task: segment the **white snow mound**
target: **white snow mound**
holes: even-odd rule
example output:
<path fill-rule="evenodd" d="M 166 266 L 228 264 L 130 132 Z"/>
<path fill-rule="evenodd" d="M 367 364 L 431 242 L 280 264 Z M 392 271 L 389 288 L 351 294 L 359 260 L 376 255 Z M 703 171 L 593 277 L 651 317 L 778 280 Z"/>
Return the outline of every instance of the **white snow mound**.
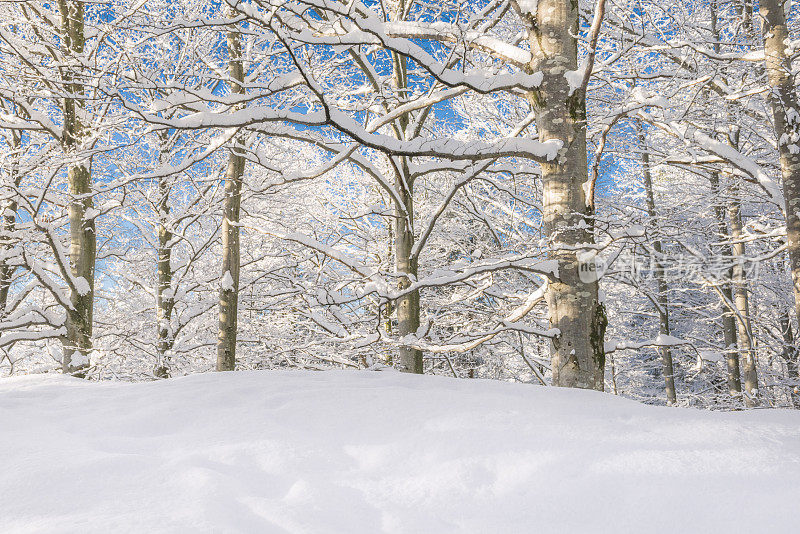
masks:
<path fill-rule="evenodd" d="M 800 413 L 766 410 L 735 413 L 717 413 L 645 406 L 607 394 L 483 381 L 372 372 L 286 372 L 266 371 L 207 374 L 144 384 L 94 383 L 58 376 L 30 376 L 0 380 L 0 533 L 74 533 L 212 532 L 237 533 L 386 533 L 699 532 L 796 532 L 800 473 Z"/>

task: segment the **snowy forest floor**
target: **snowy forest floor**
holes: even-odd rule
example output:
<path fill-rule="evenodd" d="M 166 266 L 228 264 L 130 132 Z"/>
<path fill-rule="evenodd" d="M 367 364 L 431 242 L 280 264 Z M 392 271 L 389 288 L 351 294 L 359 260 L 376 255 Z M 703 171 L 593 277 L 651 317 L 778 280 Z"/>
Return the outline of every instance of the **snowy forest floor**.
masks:
<path fill-rule="evenodd" d="M 362 371 L 300 372 L 267 371 L 204 374 L 150 383 L 93 383 L 56 375 L 24 376 L 0 380 L 0 532 L 149 532 L 344 533 L 709 532 L 796 532 L 800 487 L 800 412 L 773 410 L 727 413 L 647 406 L 607 394 L 485 381 Z"/>

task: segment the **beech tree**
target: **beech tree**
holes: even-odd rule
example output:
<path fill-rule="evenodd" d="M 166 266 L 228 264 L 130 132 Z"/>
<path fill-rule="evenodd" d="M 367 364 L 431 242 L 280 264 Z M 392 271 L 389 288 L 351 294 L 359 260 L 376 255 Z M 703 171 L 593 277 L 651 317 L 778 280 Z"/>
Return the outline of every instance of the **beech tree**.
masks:
<path fill-rule="evenodd" d="M 225 178 L 225 198 L 223 210 L 222 235 L 222 273 L 219 303 L 219 326 L 217 350 L 217 371 L 235 370 L 236 348 L 240 268 L 240 238 L 239 223 L 241 199 L 242 177 L 245 167 L 245 157 L 241 154 L 244 138 L 240 136 L 236 138 L 229 157 Z M 237 28 L 233 27 L 228 30 L 227 37 L 228 65 L 230 80 L 230 90 L 233 95 L 244 94 L 244 71 L 241 38 Z M 230 9 L 228 15 L 232 18 L 237 14 Z M 233 109 L 241 109 L 240 105 Z"/>
<path fill-rule="evenodd" d="M 759 2 L 759 12 L 761 16 L 764 47 L 764 56 L 769 86 L 769 99 L 777 141 L 785 204 L 786 229 L 788 241 L 787 245 L 794 290 L 795 314 L 800 321 L 800 216 L 797 211 L 800 204 L 800 144 L 800 117 L 795 80 L 791 64 L 791 58 L 787 51 L 789 40 L 789 33 L 784 13 L 784 5 L 776 0 L 764 0 Z"/>
<path fill-rule="evenodd" d="M 113 111 L 98 90 L 97 77 L 113 77 L 113 73 L 102 73 L 94 68 L 109 59 L 107 43 L 97 30 L 100 25 L 111 26 L 113 20 L 101 21 L 96 11 L 92 23 L 91 40 L 86 38 L 87 18 L 84 3 L 66 0 L 53 4 L 41 3 L 7 4 L 2 37 L 4 68 L 3 97 L 7 105 L 6 127 L 19 132 L 26 131 L 35 135 L 30 147 L 48 158 L 39 161 L 47 165 L 37 170 L 45 183 L 35 195 L 21 193 L 20 188 L 26 183 L 21 175 L 13 188 L 18 220 L 22 209 L 28 239 L 40 239 L 50 250 L 53 262 L 46 267 L 33 258 L 34 250 L 22 250 L 18 261 L 52 296 L 64 312 L 63 330 L 61 320 L 50 315 L 46 321 L 59 332 L 63 347 L 61 362 L 64 372 L 83 373 L 92 350 L 95 268 L 97 249 L 95 218 L 101 213 L 94 205 L 95 190 L 92 177 L 93 153 L 98 150 L 97 142 L 102 136 L 101 121 Z M 66 170 L 66 208 L 69 231 L 68 251 L 64 250 L 57 226 L 43 215 L 61 201 L 54 183 L 62 168 Z M 27 335 L 44 339 L 56 333 L 51 330 Z M 55 265 L 53 272 L 64 286 L 51 278 L 49 265 Z M 59 147 L 47 146 L 43 136 L 48 136 Z M 96 58 L 94 62 L 86 61 L 91 55 Z"/>
<path fill-rule="evenodd" d="M 671 332 L 670 323 L 668 285 L 662 263 L 664 251 L 661 240 L 657 237 L 653 241 L 652 245 L 655 267 L 654 272 L 657 283 L 657 290 L 655 302 L 659 319 L 659 335 L 669 336 Z M 645 135 L 640 123 L 637 123 L 640 143 L 642 144 L 642 171 L 645 190 L 648 216 L 652 220 L 657 221 L 657 214 L 655 197 L 650 167 L 649 152 L 645 146 L 646 140 Z M 674 376 L 674 370 L 671 347 L 665 344 L 658 348 L 661 356 L 668 404 L 676 404 L 677 398 Z"/>
<path fill-rule="evenodd" d="M 78 1 L 59 0 L 58 7 L 61 19 L 61 48 L 65 66 L 62 72 L 65 94 L 63 101 L 63 131 L 62 142 L 67 160 L 71 160 L 68 172 L 68 179 L 70 199 L 69 214 L 70 238 L 70 306 L 67 311 L 65 351 L 63 362 L 64 372 L 74 372 L 87 363 L 92 347 L 96 246 L 96 230 L 93 215 L 91 163 L 81 158 L 76 160 L 77 152 L 85 147 L 86 139 L 85 111 L 82 57 L 85 50 L 84 21 L 84 4 Z M 77 351 L 81 358 L 72 357 Z"/>

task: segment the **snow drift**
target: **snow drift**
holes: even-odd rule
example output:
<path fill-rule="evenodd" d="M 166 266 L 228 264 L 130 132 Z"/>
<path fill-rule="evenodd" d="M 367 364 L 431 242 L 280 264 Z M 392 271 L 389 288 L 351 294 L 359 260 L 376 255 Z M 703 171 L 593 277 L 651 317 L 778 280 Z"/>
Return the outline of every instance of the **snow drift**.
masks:
<path fill-rule="evenodd" d="M 0 532 L 81 532 L 416 533 L 643 532 L 796 532 L 800 473 L 800 413 L 764 410 L 739 413 L 715 413 L 645 406 L 606 394 L 493 382 L 370 372 L 281 372 L 269 371 L 197 375 L 165 381 L 138 384 L 94 383 L 58 376 L 30 376 L 0 380 Z"/>

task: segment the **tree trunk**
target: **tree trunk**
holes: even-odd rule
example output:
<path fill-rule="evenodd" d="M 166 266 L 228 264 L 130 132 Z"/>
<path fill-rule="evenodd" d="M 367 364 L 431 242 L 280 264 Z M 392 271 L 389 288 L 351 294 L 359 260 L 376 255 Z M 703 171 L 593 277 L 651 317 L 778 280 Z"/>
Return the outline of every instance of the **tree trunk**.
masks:
<path fill-rule="evenodd" d="M 755 405 L 758 394 L 758 386 L 755 354 L 753 346 L 752 333 L 749 311 L 749 297 L 744 265 L 745 259 L 745 244 L 741 242 L 742 234 L 742 222 L 738 187 L 732 191 L 732 197 L 729 203 L 728 214 L 732 240 L 733 278 L 732 276 L 734 299 L 737 315 L 738 340 L 744 378 L 746 398 L 746 403 L 751 406 Z"/>
<path fill-rule="evenodd" d="M 790 315 L 785 312 L 781 317 L 781 327 L 784 344 L 782 352 L 782 356 L 786 363 L 787 367 L 787 375 L 790 380 L 795 380 L 800 378 L 800 374 L 798 371 L 798 351 L 794 344 L 794 339 Z M 790 397 L 795 408 L 800 408 L 800 395 L 798 392 L 798 387 L 794 387 L 790 389 Z"/>
<path fill-rule="evenodd" d="M 550 258 L 558 261 L 558 279 L 548 284 L 547 299 L 550 325 L 561 333 L 551 340 L 551 360 L 554 385 L 602 390 L 604 386 L 604 338 L 607 321 L 604 307 L 599 301 L 594 259 L 578 262 L 578 252 L 582 245 L 594 243 L 593 210 L 587 206 L 584 185 L 588 183 L 585 96 L 584 89 L 572 90 L 565 75 L 565 71 L 577 71 L 578 3 L 559 0 L 539 0 L 536 14 L 525 14 L 529 24 L 529 40 L 533 58 L 530 65 L 531 72 L 539 71 L 544 75 L 540 87 L 528 94 L 536 115 L 536 125 L 540 141 L 555 139 L 563 141 L 563 146 L 556 160 L 541 165 L 544 192 L 543 205 L 543 224 L 548 240 Z"/>
<path fill-rule="evenodd" d="M 83 368 L 88 367 L 92 343 L 94 276 L 96 253 L 96 240 L 94 215 L 87 216 L 87 211 L 94 209 L 91 194 L 91 172 L 85 163 L 78 160 L 85 134 L 82 116 L 85 108 L 83 83 L 77 79 L 77 73 L 72 71 L 84 50 L 84 13 L 83 2 L 72 0 L 59 0 L 58 5 L 61 17 L 62 31 L 62 50 L 66 59 L 65 76 L 65 89 L 71 96 L 64 98 L 63 107 L 64 132 L 62 141 L 67 158 L 72 158 L 68 172 L 70 239 L 70 265 L 73 281 L 70 285 L 70 300 L 72 308 L 67 310 L 66 331 L 62 368 L 65 373 L 80 373 Z"/>
<path fill-rule="evenodd" d="M 734 303 L 734 294 L 732 286 L 732 281 L 734 277 L 734 267 L 727 269 L 726 281 L 721 284 L 720 290 L 724 299 L 722 320 L 723 334 L 727 372 L 727 382 L 729 393 L 733 396 L 738 396 L 741 392 L 740 357 L 738 350 L 737 332 L 739 323 L 737 319 L 737 310 Z M 711 27 L 712 35 L 714 39 L 712 47 L 715 53 L 719 54 L 721 50 L 720 44 L 722 40 L 719 33 L 717 21 L 718 1 L 714 0 L 710 5 Z M 744 31 L 749 35 L 752 31 L 752 4 L 747 0 L 742 0 L 739 4 L 740 15 L 742 19 Z M 721 239 L 727 239 L 729 235 L 726 217 L 726 210 L 721 203 L 716 203 L 714 207 Z M 729 144 L 738 150 L 739 144 L 739 129 L 736 117 L 729 112 L 729 123 L 727 135 Z M 710 175 L 711 186 L 719 200 L 724 197 L 719 174 L 715 172 Z M 729 245 L 722 245 L 722 254 L 723 258 L 734 258 L 734 249 Z M 727 83 L 727 76 L 723 76 L 723 81 Z"/>
<path fill-rule="evenodd" d="M 739 0 L 737 8 L 738 16 L 742 22 L 742 29 L 748 34 L 752 34 L 753 30 L 753 0 Z"/>
<path fill-rule="evenodd" d="M 5 314 L 12 277 L 14 272 L 14 268 L 11 264 L 10 266 L 4 258 L 0 264 L 0 320 Z M 3 218 L 3 234 L 10 235 L 13 231 L 15 224 L 15 217 L 12 218 L 8 213 L 16 211 L 16 203 L 12 201 L 5 208 L 7 214 Z"/>
<path fill-rule="evenodd" d="M 413 195 L 412 184 L 406 179 L 402 168 L 397 174 L 397 188 L 404 203 L 405 213 L 398 207 L 395 212 L 395 248 L 396 270 L 400 277 L 398 285 L 401 290 L 407 288 L 417 278 L 417 259 L 411 255 L 414 243 L 413 224 Z M 415 290 L 398 299 L 395 304 L 397 309 L 398 333 L 402 341 L 407 335 L 415 335 L 420 325 L 420 298 L 419 291 Z M 399 369 L 404 372 L 421 374 L 423 370 L 422 352 L 410 346 L 401 344 L 399 351 Z"/>
<path fill-rule="evenodd" d="M 225 185 L 224 216 L 222 227 L 222 277 L 219 301 L 219 324 L 217 348 L 217 371 L 230 371 L 235 369 L 240 265 L 240 235 L 239 224 L 242 180 L 245 164 L 242 148 L 244 144 L 244 137 L 238 137 L 231 151 L 226 172 Z M 233 28 L 227 35 L 229 58 L 229 73 L 232 80 L 231 94 L 244 94 L 244 74 L 240 33 Z M 231 17 L 236 15 L 231 11 Z"/>
<path fill-rule="evenodd" d="M 170 378 L 171 358 L 171 352 L 174 345 L 174 339 L 171 324 L 172 313 L 174 308 L 174 292 L 172 288 L 173 272 L 171 266 L 171 259 L 173 235 L 170 228 L 169 216 L 170 212 L 169 198 L 172 179 L 168 176 L 161 176 L 158 182 L 158 230 L 157 270 L 158 276 L 157 299 L 157 360 L 153 374 L 158 378 Z M 167 133 L 159 134 L 162 150 L 162 160 L 166 156 L 164 151 L 168 150 L 167 143 Z"/>
<path fill-rule="evenodd" d="M 395 187 L 403 205 L 395 205 L 395 259 L 396 271 L 399 276 L 398 288 L 404 290 L 417 280 L 418 270 L 418 258 L 413 253 L 415 239 L 414 232 L 414 210 L 413 179 L 411 178 L 406 157 L 391 158 L 395 171 Z M 398 322 L 398 334 L 402 342 L 398 351 L 399 361 L 399 369 L 404 372 L 423 374 L 423 355 L 421 351 L 404 343 L 405 336 L 415 336 L 420 325 L 420 292 L 416 290 L 398 299 L 395 303 Z M 393 53 L 393 81 L 400 103 L 407 99 L 407 64 L 405 56 Z M 405 139 L 410 119 L 406 113 L 397 118 L 393 129 L 398 139 Z M 399 0 L 394 16 L 395 20 L 402 20 L 406 7 L 406 0 Z"/>
<path fill-rule="evenodd" d="M 723 305 L 722 326 L 725 349 L 724 351 L 727 370 L 727 384 L 730 395 L 735 396 L 741 394 L 740 364 L 739 359 L 737 335 L 737 324 L 736 313 L 732 308 L 734 299 L 731 284 L 733 277 L 733 269 L 729 268 L 726 272 L 725 280 L 721 285 L 720 289 L 724 299 Z M 714 209 L 718 227 L 718 233 L 721 239 L 726 239 L 729 235 L 725 207 L 720 203 L 715 203 Z M 722 198 L 722 189 L 720 183 L 720 178 L 717 173 L 713 173 L 709 176 L 716 199 Z M 721 255 L 725 258 L 733 258 L 733 253 L 730 246 L 726 244 L 722 248 Z"/>
<path fill-rule="evenodd" d="M 663 255 L 662 241 L 657 238 L 652 245 L 655 253 L 655 275 L 657 283 L 657 300 L 659 319 L 659 334 L 664 335 L 670 335 L 668 287 L 661 259 Z M 657 217 L 650 165 L 649 156 L 646 146 L 644 132 L 640 123 L 638 126 L 642 156 L 643 178 L 646 192 L 648 216 L 657 225 Z M 668 405 L 674 405 L 677 401 L 674 377 L 674 370 L 671 350 L 669 346 L 660 346 L 659 351 L 662 361 L 662 372 L 665 382 L 665 388 Z"/>
<path fill-rule="evenodd" d="M 789 36 L 782 3 L 775 0 L 761 0 L 759 5 L 762 21 L 766 68 L 771 89 L 769 96 L 778 144 L 783 185 L 790 266 L 793 283 L 795 304 L 795 318 L 800 320 L 800 212 L 800 152 L 800 111 L 789 58 L 786 49 Z"/>
<path fill-rule="evenodd" d="M 13 156 L 14 160 L 10 170 L 9 182 L 15 190 L 11 190 L 11 197 L 5 207 L 2 208 L 3 212 L 2 217 L 2 235 L 13 241 L 12 235 L 16 227 L 16 215 L 18 204 L 15 197 L 16 193 L 15 189 L 19 187 L 21 176 L 18 171 L 16 163 L 19 153 L 21 142 L 20 135 L 15 132 L 11 132 L 11 136 L 13 145 L 10 147 L 18 153 Z M 0 263 L 0 320 L 5 315 L 9 292 L 12 279 L 15 269 L 13 265 L 8 264 L 7 260 L 4 257 Z"/>
<path fill-rule="evenodd" d="M 395 301 L 388 301 L 383 308 L 383 321 L 385 333 L 390 337 L 393 333 L 393 318 L 395 310 Z M 390 265 L 394 264 L 396 268 L 394 249 L 395 247 L 394 230 L 395 218 L 391 221 L 387 226 L 387 258 Z M 390 348 L 386 351 L 385 358 L 386 365 L 392 366 L 394 362 L 394 350 Z M 395 216 L 397 214 L 395 209 Z"/>
<path fill-rule="evenodd" d="M 727 374 L 727 384 L 729 392 L 732 396 L 740 395 L 742 391 L 741 385 L 740 362 L 738 349 L 737 328 L 737 322 L 735 313 L 729 308 L 728 303 L 733 303 L 733 295 L 732 288 L 729 282 L 725 282 L 721 289 L 723 295 L 726 300 L 722 317 L 723 338 L 725 345 L 725 355 Z M 732 279 L 732 270 L 729 270 L 729 279 Z"/>

